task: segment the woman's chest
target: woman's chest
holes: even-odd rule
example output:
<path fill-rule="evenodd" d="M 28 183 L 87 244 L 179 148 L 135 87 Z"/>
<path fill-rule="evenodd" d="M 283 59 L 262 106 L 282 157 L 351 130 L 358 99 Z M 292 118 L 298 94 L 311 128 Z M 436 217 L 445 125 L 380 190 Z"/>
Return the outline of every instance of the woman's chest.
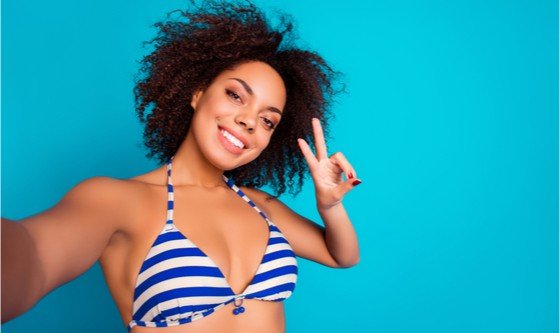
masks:
<path fill-rule="evenodd" d="M 187 247 L 191 251 L 198 251 L 207 261 L 211 262 L 224 278 L 224 283 L 236 293 L 243 291 L 250 283 L 261 262 L 266 249 L 270 234 L 268 222 L 244 199 L 234 192 L 207 193 L 203 191 L 184 189 L 175 189 L 172 203 L 165 199 L 165 192 L 151 191 L 141 196 L 137 203 L 136 213 L 131 218 L 124 236 L 114 242 L 103 255 L 102 265 L 107 282 L 125 322 L 129 319 L 133 311 L 132 306 L 135 292 L 143 267 L 160 249 L 155 248 L 164 236 L 171 223 L 177 234 L 173 237 L 184 238 L 181 242 L 176 242 L 177 251 L 186 251 Z"/>

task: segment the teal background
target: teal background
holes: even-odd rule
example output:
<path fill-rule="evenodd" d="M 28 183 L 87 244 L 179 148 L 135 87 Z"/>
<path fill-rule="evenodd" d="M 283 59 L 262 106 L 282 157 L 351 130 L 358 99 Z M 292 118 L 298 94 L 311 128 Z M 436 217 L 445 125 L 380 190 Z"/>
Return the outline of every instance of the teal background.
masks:
<path fill-rule="evenodd" d="M 281 8 L 294 16 L 303 45 L 317 50 L 339 70 L 346 74 L 347 92 L 336 105 L 329 152 L 343 151 L 364 182 L 345 197 L 344 204 L 359 234 L 362 262 L 349 269 L 332 269 L 300 258 L 300 275 L 294 295 L 286 301 L 287 332 L 558 332 L 558 5 L 556 1 L 503 1 L 487 0 L 433 1 L 331 1 L 261 0 L 264 9 Z M 51 207 L 78 181 L 97 175 L 128 178 L 158 166 L 145 158 L 139 122 L 135 118 L 132 90 L 137 61 L 149 51 L 140 45 L 155 35 L 151 25 L 173 9 L 184 7 L 185 1 L 72 1 L 4 0 L 2 8 L 2 216 L 18 220 Z M 3 332 L 126 332 L 97 263 L 81 277 L 55 290 L 25 314 L 2 326 Z M 301 214 L 320 223 L 310 179 L 297 199 L 285 195 L 282 200 Z"/>

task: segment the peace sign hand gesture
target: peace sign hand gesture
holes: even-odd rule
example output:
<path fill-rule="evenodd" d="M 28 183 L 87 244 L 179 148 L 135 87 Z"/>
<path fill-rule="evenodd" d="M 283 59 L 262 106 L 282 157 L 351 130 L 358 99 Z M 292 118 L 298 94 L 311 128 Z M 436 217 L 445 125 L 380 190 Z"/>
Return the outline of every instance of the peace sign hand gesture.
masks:
<path fill-rule="evenodd" d="M 298 144 L 309 166 L 316 192 L 317 204 L 318 209 L 327 209 L 341 203 L 343 196 L 357 185 L 362 182 L 355 178 L 356 174 L 353 168 L 341 152 L 337 152 L 329 157 L 327 155 L 327 150 L 323 132 L 319 119 L 312 117 L 312 124 L 317 155 L 316 157 L 305 140 L 298 138 Z M 346 174 L 347 180 L 343 182 L 342 175 L 343 171 Z"/>

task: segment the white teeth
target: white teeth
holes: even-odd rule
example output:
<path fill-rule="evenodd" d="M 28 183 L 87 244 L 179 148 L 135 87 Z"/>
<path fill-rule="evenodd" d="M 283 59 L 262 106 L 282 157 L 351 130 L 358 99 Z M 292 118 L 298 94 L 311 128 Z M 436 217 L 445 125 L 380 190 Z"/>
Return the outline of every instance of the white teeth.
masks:
<path fill-rule="evenodd" d="M 224 130 L 221 130 L 222 135 L 230 142 L 236 146 L 237 147 L 242 149 L 244 148 L 244 144 L 243 143 L 228 132 Z"/>

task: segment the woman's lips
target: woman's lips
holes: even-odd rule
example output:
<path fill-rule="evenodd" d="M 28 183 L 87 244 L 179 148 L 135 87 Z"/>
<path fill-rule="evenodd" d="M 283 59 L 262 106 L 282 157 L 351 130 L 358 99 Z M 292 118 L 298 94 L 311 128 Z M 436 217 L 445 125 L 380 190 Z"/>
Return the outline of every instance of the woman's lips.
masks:
<path fill-rule="evenodd" d="M 229 128 L 221 125 L 218 126 L 219 131 L 224 130 L 235 137 L 236 138 L 243 143 L 244 147 L 245 148 L 249 147 L 249 143 L 247 141 L 243 136 L 232 129 Z"/>
<path fill-rule="evenodd" d="M 240 148 L 236 146 L 223 136 L 221 132 L 222 130 L 221 128 L 217 128 L 219 129 L 217 132 L 218 139 L 222 144 L 229 152 L 233 154 L 238 155 L 242 153 L 244 149 Z"/>

